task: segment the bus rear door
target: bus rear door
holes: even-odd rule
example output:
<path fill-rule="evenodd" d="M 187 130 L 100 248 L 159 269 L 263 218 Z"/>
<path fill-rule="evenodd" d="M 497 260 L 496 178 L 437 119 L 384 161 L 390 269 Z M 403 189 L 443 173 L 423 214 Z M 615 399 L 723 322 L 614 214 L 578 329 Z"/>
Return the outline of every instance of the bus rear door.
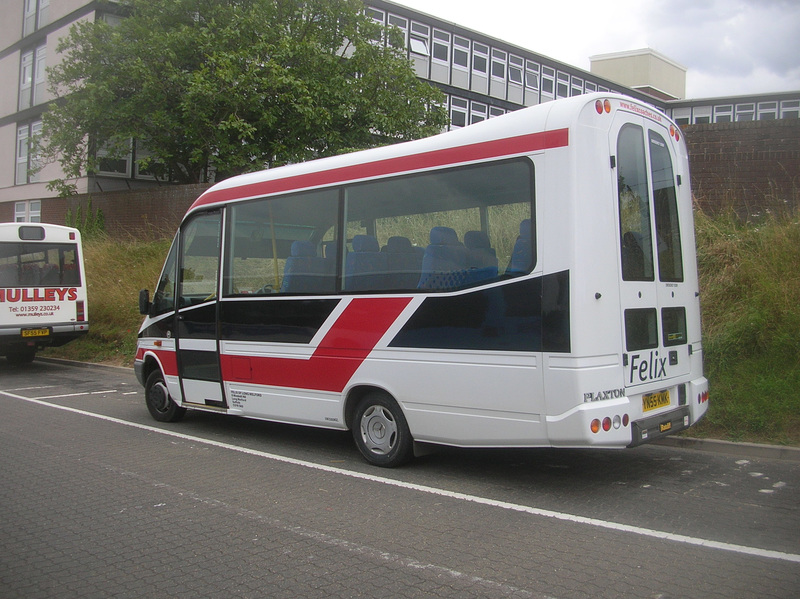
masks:
<path fill-rule="evenodd" d="M 689 374 L 690 368 L 686 324 L 687 293 L 692 294 L 685 281 L 678 210 L 678 179 L 675 172 L 676 156 L 668 130 L 647 118 L 618 111 L 611 135 L 611 153 L 615 158 L 616 165 L 621 275 L 620 290 L 623 328 L 623 358 L 625 385 L 629 396 L 641 397 L 642 413 L 645 418 L 682 405 L 685 401 L 672 379 Z M 664 422 L 662 433 L 673 426 Z"/>

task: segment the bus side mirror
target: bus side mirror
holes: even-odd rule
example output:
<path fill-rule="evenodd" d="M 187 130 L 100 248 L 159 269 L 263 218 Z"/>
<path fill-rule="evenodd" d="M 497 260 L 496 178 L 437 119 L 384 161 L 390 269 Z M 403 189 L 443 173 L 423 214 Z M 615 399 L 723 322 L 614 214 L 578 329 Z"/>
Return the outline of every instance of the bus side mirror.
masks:
<path fill-rule="evenodd" d="M 143 315 L 149 314 L 151 303 L 149 297 L 149 292 L 146 288 L 139 291 L 139 313 Z"/>

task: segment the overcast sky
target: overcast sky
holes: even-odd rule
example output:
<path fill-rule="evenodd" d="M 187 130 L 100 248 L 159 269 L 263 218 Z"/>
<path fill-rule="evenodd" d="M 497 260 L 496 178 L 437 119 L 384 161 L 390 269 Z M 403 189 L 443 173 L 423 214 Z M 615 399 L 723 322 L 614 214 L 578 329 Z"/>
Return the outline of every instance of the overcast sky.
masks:
<path fill-rule="evenodd" d="M 768 92 L 800 90 L 800 0 L 598 0 L 392 0 L 398 3 L 589 71 L 589 56 L 650 47 L 687 68 L 687 98 L 698 98 Z"/>

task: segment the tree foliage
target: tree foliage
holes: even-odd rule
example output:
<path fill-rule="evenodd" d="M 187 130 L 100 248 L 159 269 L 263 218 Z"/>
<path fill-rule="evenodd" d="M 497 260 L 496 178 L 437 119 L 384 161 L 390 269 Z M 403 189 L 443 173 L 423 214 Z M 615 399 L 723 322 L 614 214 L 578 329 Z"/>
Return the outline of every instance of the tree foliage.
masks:
<path fill-rule="evenodd" d="M 385 30 L 365 15 L 362 0 L 126 0 L 122 4 L 130 16 L 113 26 L 103 21 L 77 23 L 57 49 L 65 59 L 49 70 L 50 89 L 58 99 L 44 117 L 42 157 L 59 161 L 68 179 L 97 169 L 96 148 L 117 156 L 128 154 L 132 138 L 147 146 L 139 164 L 159 176 L 190 184 L 281 164 L 425 136 L 441 131 L 446 122 L 442 93 L 415 77 L 397 30 Z"/>

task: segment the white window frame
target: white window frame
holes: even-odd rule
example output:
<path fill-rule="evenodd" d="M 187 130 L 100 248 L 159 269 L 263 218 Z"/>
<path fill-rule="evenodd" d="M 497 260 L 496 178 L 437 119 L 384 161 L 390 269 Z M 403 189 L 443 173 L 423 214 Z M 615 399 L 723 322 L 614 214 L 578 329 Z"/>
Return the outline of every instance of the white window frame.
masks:
<path fill-rule="evenodd" d="M 461 128 L 469 124 L 469 102 L 465 99 L 457 97 L 450 97 L 450 111 L 451 129 Z M 463 116 L 464 125 L 457 124 L 453 124 L 453 114 L 457 113 Z"/>
<path fill-rule="evenodd" d="M 478 42 L 473 42 L 471 67 L 474 74 L 485 77 L 489 77 L 490 55 L 490 49 L 488 45 Z M 478 60 L 484 61 L 486 69 L 482 70 L 475 65 Z"/>
<path fill-rule="evenodd" d="M 510 54 L 508 60 L 508 81 L 521 87 L 524 83 L 525 69 L 525 62 L 523 58 L 512 54 Z"/>
<path fill-rule="evenodd" d="M 733 121 L 733 105 L 718 105 L 714 106 L 713 113 L 713 117 L 712 122 L 716 123 L 731 122 Z"/>
<path fill-rule="evenodd" d="M 15 202 L 15 222 L 41 222 L 41 200 L 25 200 L 21 201 Z"/>
<path fill-rule="evenodd" d="M 490 74 L 493 81 L 506 82 L 508 69 L 508 53 L 502 50 L 495 48 L 491 48 Z M 495 74 L 495 65 L 498 65 L 502 70 L 502 75 Z"/>
<path fill-rule="evenodd" d="M 441 64 L 448 65 L 450 64 L 451 50 L 450 46 L 451 44 L 451 33 L 442 30 L 434 29 L 433 32 L 433 51 L 431 57 L 434 62 Z M 437 48 L 444 48 L 446 57 L 443 59 L 436 56 Z"/>
<path fill-rule="evenodd" d="M 17 130 L 15 158 L 15 185 L 23 185 L 31 183 L 35 183 L 39 181 L 39 173 L 32 171 L 38 167 L 38 157 L 35 153 L 31 151 L 31 142 L 37 135 L 41 133 L 42 125 L 42 120 L 22 124 L 17 126 Z"/>
<path fill-rule="evenodd" d="M 735 122 L 747 122 L 755 120 L 756 116 L 755 109 L 755 104 L 751 103 L 747 104 L 737 104 L 735 108 Z"/>
<path fill-rule="evenodd" d="M 470 41 L 466 38 L 455 35 L 453 37 L 453 52 L 452 56 L 453 64 L 453 68 L 456 69 L 467 72 L 470 70 Z M 456 58 L 460 53 L 463 53 L 466 57 L 466 64 L 463 65 L 456 62 Z"/>
<path fill-rule="evenodd" d="M 476 102 L 473 101 L 471 104 L 469 124 L 473 124 L 484 121 L 488 119 L 488 105 L 484 103 Z"/>
<path fill-rule="evenodd" d="M 781 109 L 780 118 L 800 118 L 800 100 L 790 100 L 786 101 L 781 101 Z"/>

